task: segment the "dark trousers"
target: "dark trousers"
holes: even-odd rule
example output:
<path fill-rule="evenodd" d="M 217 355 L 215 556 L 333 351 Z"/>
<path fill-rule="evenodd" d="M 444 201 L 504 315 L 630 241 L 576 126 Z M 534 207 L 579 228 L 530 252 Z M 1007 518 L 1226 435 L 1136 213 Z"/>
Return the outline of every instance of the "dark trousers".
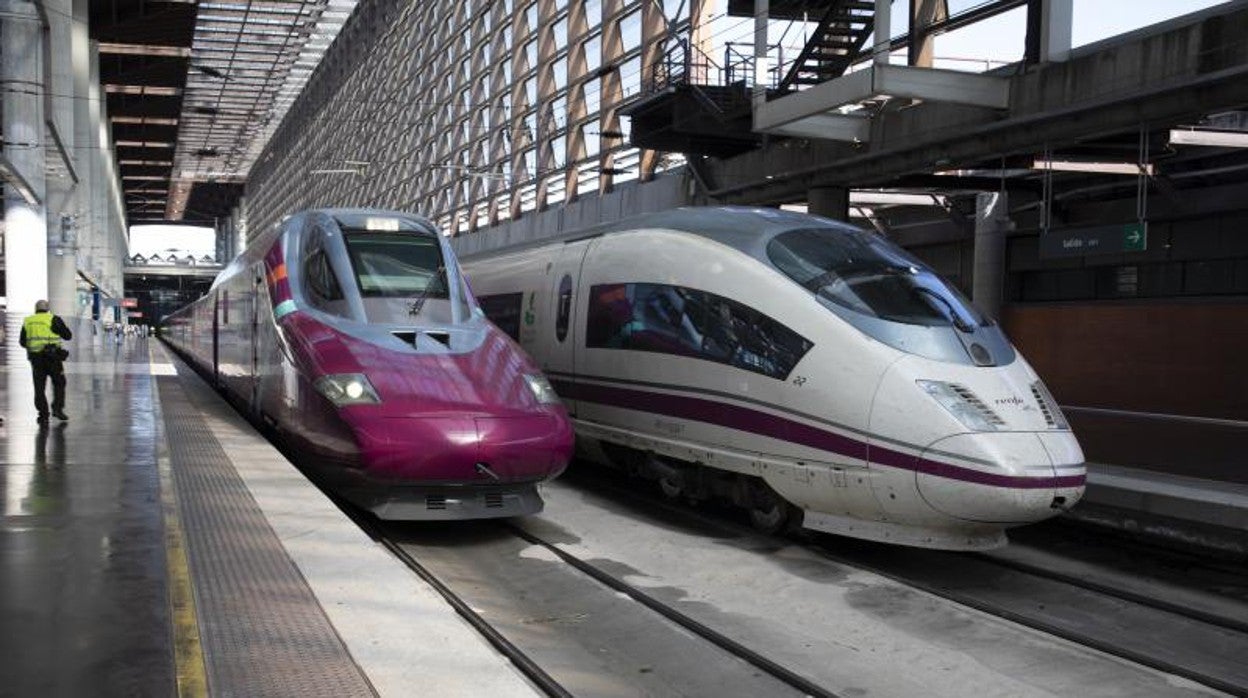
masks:
<path fill-rule="evenodd" d="M 63 413 L 65 403 L 66 383 L 62 361 L 57 358 L 38 354 L 30 357 L 35 393 L 35 405 L 40 417 L 47 417 L 49 409 L 45 393 L 47 379 L 51 377 L 53 388 L 52 412 Z"/>

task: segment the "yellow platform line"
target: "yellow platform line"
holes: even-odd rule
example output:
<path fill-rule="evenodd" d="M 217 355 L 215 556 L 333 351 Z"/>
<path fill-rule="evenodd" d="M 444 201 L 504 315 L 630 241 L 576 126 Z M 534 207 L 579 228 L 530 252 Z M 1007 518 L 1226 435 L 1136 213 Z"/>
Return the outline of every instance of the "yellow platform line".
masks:
<path fill-rule="evenodd" d="M 164 537 L 176 683 L 178 698 L 202 698 L 208 696 L 206 672 L 198 625 L 194 593 L 171 470 L 167 443 L 162 438 L 157 446 L 157 458 L 164 525 Z M 156 370 L 152 370 L 153 404 L 157 413 L 157 420 L 163 425 L 163 417 L 160 412 Z M 149 344 L 149 356 L 152 366 L 157 365 L 152 348 Z"/>

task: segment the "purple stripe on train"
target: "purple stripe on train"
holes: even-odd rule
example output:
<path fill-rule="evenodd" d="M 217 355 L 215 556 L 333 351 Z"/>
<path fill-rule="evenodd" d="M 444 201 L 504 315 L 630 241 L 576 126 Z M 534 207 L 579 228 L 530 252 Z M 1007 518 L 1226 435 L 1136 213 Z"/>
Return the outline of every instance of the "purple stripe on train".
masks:
<path fill-rule="evenodd" d="M 879 446 L 871 446 L 862 441 L 779 416 L 738 405 L 695 397 L 553 379 L 552 383 L 558 394 L 565 398 L 690 419 L 750 433 L 771 437 L 877 464 L 913 471 L 944 478 L 1003 488 L 1031 489 L 1083 487 L 1086 475 L 1035 477 L 991 473 L 942 462 L 930 460 Z"/>

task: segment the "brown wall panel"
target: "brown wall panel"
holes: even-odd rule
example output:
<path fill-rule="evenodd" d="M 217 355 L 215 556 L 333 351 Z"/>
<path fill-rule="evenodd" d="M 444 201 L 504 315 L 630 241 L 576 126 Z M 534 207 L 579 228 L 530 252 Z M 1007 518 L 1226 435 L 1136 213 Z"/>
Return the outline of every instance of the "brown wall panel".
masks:
<path fill-rule="evenodd" d="M 1007 306 L 1001 322 L 1014 343 L 1042 377 L 1061 404 L 1079 406 L 1240 420 L 1248 420 L 1248 300 L 1231 301 L 1098 303 Z"/>

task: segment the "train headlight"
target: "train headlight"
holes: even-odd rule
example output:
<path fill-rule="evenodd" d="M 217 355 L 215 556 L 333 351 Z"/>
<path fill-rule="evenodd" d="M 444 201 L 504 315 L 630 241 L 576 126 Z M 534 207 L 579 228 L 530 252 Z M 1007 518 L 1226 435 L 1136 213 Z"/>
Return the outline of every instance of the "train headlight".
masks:
<path fill-rule="evenodd" d="M 995 412 L 964 386 L 939 381 L 917 380 L 917 385 L 971 431 L 995 431 L 1006 424 Z"/>
<path fill-rule="evenodd" d="M 368 378 L 363 374 L 331 374 L 323 377 L 316 382 L 315 386 L 318 391 L 338 407 L 357 404 L 374 404 L 382 402 Z"/>
<path fill-rule="evenodd" d="M 555 404 L 561 402 L 559 397 L 545 376 L 538 374 L 525 374 L 524 379 L 529 388 L 537 399 L 539 403 L 548 404 Z"/>

